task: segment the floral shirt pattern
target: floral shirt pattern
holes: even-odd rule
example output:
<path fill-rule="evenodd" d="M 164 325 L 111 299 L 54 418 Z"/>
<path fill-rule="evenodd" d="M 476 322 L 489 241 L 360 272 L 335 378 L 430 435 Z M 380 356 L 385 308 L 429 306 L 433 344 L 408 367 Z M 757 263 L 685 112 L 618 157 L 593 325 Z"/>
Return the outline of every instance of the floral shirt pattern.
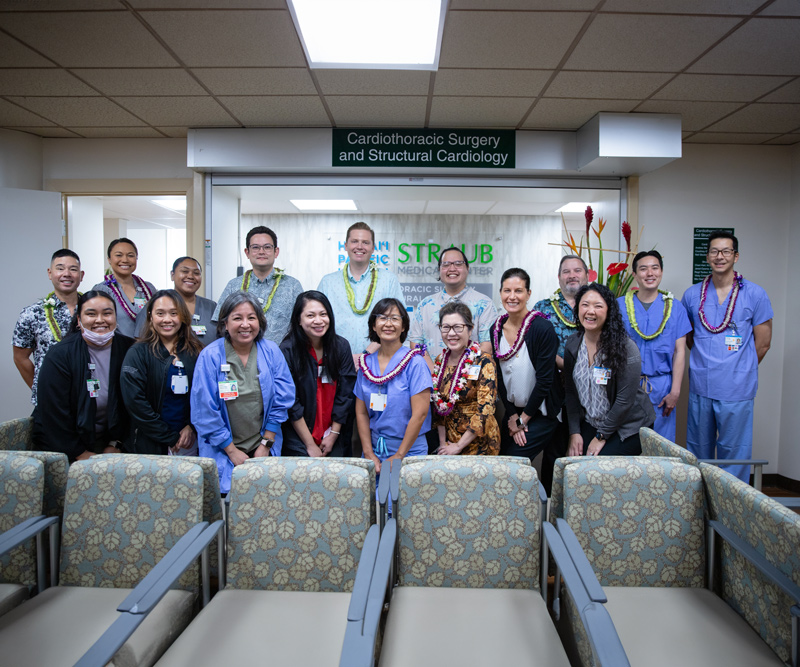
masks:
<path fill-rule="evenodd" d="M 34 376 L 31 401 L 35 407 L 37 403 L 37 391 L 38 375 L 45 355 L 49 349 L 57 343 L 48 325 L 44 305 L 44 299 L 40 299 L 32 305 L 23 309 L 15 326 L 12 338 L 12 346 L 33 350 L 32 359 L 34 366 Z M 56 304 L 53 309 L 54 318 L 61 330 L 63 337 L 68 332 L 72 317 L 68 305 L 53 295 Z"/>
<path fill-rule="evenodd" d="M 558 356 L 563 359 L 566 340 L 575 333 L 578 332 L 576 328 L 566 326 L 557 315 L 549 297 L 539 301 L 534 305 L 534 309 L 543 313 L 547 316 L 550 322 L 554 327 L 559 340 Z M 559 291 L 558 306 L 560 311 L 567 320 L 574 321 L 574 315 L 572 307 L 568 304 L 563 295 Z"/>

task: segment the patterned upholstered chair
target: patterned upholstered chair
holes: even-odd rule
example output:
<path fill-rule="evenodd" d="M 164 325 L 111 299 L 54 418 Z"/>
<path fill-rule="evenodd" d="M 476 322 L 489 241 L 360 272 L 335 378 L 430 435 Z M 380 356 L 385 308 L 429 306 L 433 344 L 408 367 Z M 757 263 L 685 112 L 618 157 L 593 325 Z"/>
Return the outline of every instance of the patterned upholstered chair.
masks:
<path fill-rule="evenodd" d="M 662 436 L 652 429 L 643 426 L 640 430 L 640 437 L 642 449 L 642 455 L 653 457 L 664 457 L 677 458 L 690 465 L 698 465 L 698 458 L 688 450 Z"/>
<path fill-rule="evenodd" d="M 33 421 L 32 417 L 24 417 L 0 423 L 0 451 L 27 451 L 33 449 L 32 431 L 33 425 Z"/>
<path fill-rule="evenodd" d="M 368 468 L 338 459 L 267 458 L 254 460 L 233 469 L 228 526 L 227 587 L 216 595 L 160 661 L 158 665 L 303 665 L 338 665 L 357 573 L 361 576 L 362 550 L 374 516 L 374 481 Z M 373 545 L 377 550 L 377 532 Z"/>
<path fill-rule="evenodd" d="M 398 585 L 391 593 L 390 608 L 380 656 L 380 666 L 465 665 L 519 664 L 522 658 L 531 664 L 552 666 L 569 664 L 540 591 L 540 569 L 541 519 L 537 475 L 528 462 L 488 457 L 453 457 L 418 458 L 402 466 L 397 505 L 398 553 Z"/>
<path fill-rule="evenodd" d="M 62 533 L 60 582 L 0 618 L 0 653 L 5 664 L 48 666 L 74 664 L 118 617 L 117 608 L 131 591 L 182 536 L 202 520 L 203 472 L 191 459 L 180 457 L 160 457 L 152 459 L 118 456 L 101 456 L 75 463 L 69 468 Z M 189 621 L 197 598 L 199 575 L 197 567 L 192 565 L 181 578 L 177 590 L 170 591 L 117 653 L 112 661 L 114 665 L 152 665 Z"/>

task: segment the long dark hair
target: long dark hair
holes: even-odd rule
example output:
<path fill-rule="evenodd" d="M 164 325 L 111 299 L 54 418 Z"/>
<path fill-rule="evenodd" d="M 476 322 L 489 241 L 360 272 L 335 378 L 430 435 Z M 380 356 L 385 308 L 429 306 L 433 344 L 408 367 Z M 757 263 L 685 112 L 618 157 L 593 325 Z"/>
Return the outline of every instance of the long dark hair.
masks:
<path fill-rule="evenodd" d="M 339 377 L 340 360 L 336 344 L 335 321 L 333 310 L 328 298 L 321 292 L 314 290 L 302 292 L 297 298 L 291 315 L 289 330 L 284 339 L 290 341 L 292 345 L 293 354 L 289 364 L 293 374 L 300 379 L 308 372 L 308 365 L 306 359 L 311 342 L 300 324 L 301 315 L 306 304 L 310 301 L 319 302 L 327 312 L 329 319 L 329 326 L 322 338 L 323 355 L 327 372 L 332 380 L 337 381 Z"/>
<path fill-rule="evenodd" d="M 595 283 L 591 283 L 581 287 L 576 294 L 574 310 L 578 332 L 582 333 L 586 332 L 580 320 L 579 313 L 579 306 L 582 298 L 590 291 L 595 291 L 605 301 L 607 308 L 607 317 L 600 334 L 597 352 L 602 354 L 603 363 L 616 375 L 621 373 L 627 364 L 627 355 L 626 342 L 629 337 L 624 325 L 623 319 L 615 296 L 606 286 Z"/>
<path fill-rule="evenodd" d="M 86 302 L 97 297 L 101 297 L 109 300 L 113 306 L 116 315 L 117 310 L 115 301 L 107 292 L 99 290 L 91 290 L 86 292 L 78 298 L 76 309 L 70 324 L 69 333 L 74 333 L 80 331 L 78 325 L 81 312 Z"/>
<path fill-rule="evenodd" d="M 147 305 L 146 322 L 143 330 L 138 340 L 149 345 L 153 354 L 157 353 L 158 348 L 161 343 L 160 338 L 152 323 L 152 312 L 156 301 L 160 298 L 165 297 L 171 299 L 176 307 L 181 325 L 177 335 L 175 348 L 176 352 L 186 351 L 196 357 L 204 348 L 191 329 L 191 316 L 183 298 L 177 290 L 168 289 L 155 292 Z"/>

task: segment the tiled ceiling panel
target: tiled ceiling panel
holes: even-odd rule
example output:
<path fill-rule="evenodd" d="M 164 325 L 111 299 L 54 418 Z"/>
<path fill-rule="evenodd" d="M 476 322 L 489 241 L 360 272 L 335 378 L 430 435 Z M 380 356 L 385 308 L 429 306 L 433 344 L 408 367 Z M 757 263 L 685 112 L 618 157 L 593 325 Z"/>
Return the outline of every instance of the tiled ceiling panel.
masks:
<path fill-rule="evenodd" d="M 74 74 L 93 86 L 103 94 L 109 96 L 126 95 L 130 96 L 147 95 L 163 95 L 167 96 L 184 95 L 202 95 L 206 93 L 201 85 L 183 69 L 176 68 L 166 69 L 141 68 L 125 69 L 107 69 L 72 69 Z"/>
<path fill-rule="evenodd" d="M 173 125 L 185 123 L 191 126 L 230 126 L 239 124 L 217 101 L 209 97 L 118 97 L 114 99 L 122 106 L 152 125 Z"/>
<path fill-rule="evenodd" d="M 0 54 L 2 54 L 2 59 L 0 63 L 3 67 L 53 67 L 54 63 L 36 52 L 16 39 L 6 34 L 0 33 Z M 0 26 L 4 26 L 5 22 L 5 17 L 0 17 Z"/>
<path fill-rule="evenodd" d="M 751 101 L 786 83 L 790 78 L 784 77 L 684 74 L 680 74 L 659 91 L 653 95 L 653 99 L 682 100 L 747 102 Z"/>
<path fill-rule="evenodd" d="M 308 70 L 304 68 L 262 68 L 197 68 L 192 70 L 195 75 L 214 95 L 316 95 L 316 89 Z"/>
<path fill-rule="evenodd" d="M 756 144 L 760 144 L 776 138 L 776 134 L 758 133 L 736 133 L 714 132 L 700 132 L 693 134 L 685 140 L 688 143 L 719 143 Z"/>
<path fill-rule="evenodd" d="M 506 128 L 513 128 L 517 126 L 530 106 L 533 100 L 529 98 L 510 98 L 434 97 L 430 117 L 430 126 L 435 127 L 468 127 L 475 126 L 479 123 L 485 127 Z"/>
<path fill-rule="evenodd" d="M 651 100 L 645 102 L 636 108 L 636 112 L 659 113 L 667 113 L 680 114 L 682 118 L 682 130 L 696 131 L 704 128 L 739 108 L 741 105 L 737 103 L 724 103 L 689 101 L 673 101 Z"/>
<path fill-rule="evenodd" d="M 777 102 L 800 103 L 800 78 L 793 80 L 793 81 L 761 99 L 761 102 Z"/>
<path fill-rule="evenodd" d="M 732 132 L 747 132 L 749 128 L 755 126 L 766 132 L 785 133 L 800 130 L 800 104 L 752 104 L 706 129 L 711 131 Z"/>
<path fill-rule="evenodd" d="M 552 70 L 514 70 L 492 69 L 481 70 L 469 69 L 440 69 L 435 75 L 434 96 L 488 96 L 511 97 L 532 97 L 538 95 L 552 74 Z"/>
<path fill-rule="evenodd" d="M 426 71 L 380 70 L 343 70 L 321 69 L 315 71 L 323 95 L 427 95 L 430 81 L 430 73 Z"/>
<path fill-rule="evenodd" d="M 8 99 L 60 125 L 65 126 L 77 125 L 82 126 L 138 126 L 146 124 L 108 99 L 95 97 L 74 98 L 56 97 L 9 97 Z"/>
<path fill-rule="evenodd" d="M 32 126 L 45 126 L 56 125 L 49 120 L 12 102 L 0 99 L 0 126 L 7 127 Z"/>
<path fill-rule="evenodd" d="M 255 127 L 281 127 L 292 126 L 296 127 L 307 126 L 315 127 L 324 126 L 330 126 L 329 119 L 319 98 L 314 96 L 223 96 L 218 99 L 246 126 Z"/>
<path fill-rule="evenodd" d="M 584 100 L 562 99 L 541 99 L 537 104 L 522 126 L 526 129 L 578 129 L 599 112 L 603 111 L 614 112 L 630 112 L 637 102 L 629 100 Z"/>
<path fill-rule="evenodd" d="M 665 14 L 718 14 L 747 15 L 754 11 L 760 6 L 764 4 L 764 0 L 626 0 L 606 0 L 602 8 L 603 12 L 639 12 Z"/>
<path fill-rule="evenodd" d="M 5 96 L 91 96 L 100 94 L 71 74 L 64 70 L 54 68 L 41 70 L 19 68 L 21 69 L 0 69 L 0 95 Z"/>
<path fill-rule="evenodd" d="M 327 96 L 326 99 L 336 125 L 349 127 L 354 126 L 419 127 L 424 124 L 427 98 L 421 96 L 391 97 Z"/>
<path fill-rule="evenodd" d="M 649 96 L 672 76 L 666 73 L 597 72 L 562 71 L 555 78 L 545 93 L 545 97 L 582 98 L 622 99 L 639 99 Z"/>

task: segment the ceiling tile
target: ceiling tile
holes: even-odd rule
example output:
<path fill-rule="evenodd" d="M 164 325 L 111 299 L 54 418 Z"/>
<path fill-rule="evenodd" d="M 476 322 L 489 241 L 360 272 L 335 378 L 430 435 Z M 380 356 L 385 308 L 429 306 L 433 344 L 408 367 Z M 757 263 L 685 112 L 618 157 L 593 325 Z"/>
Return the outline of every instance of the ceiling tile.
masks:
<path fill-rule="evenodd" d="M 750 105 L 706 129 L 711 131 L 730 132 L 762 132 L 783 133 L 796 131 L 800 126 L 800 104 L 766 104 L 756 103 Z"/>
<path fill-rule="evenodd" d="M 598 4 L 598 0 L 451 0 L 449 8 L 460 10 L 468 9 L 489 10 L 495 11 L 502 10 L 542 11 L 546 10 L 557 11 L 576 10 L 591 11 Z"/>
<path fill-rule="evenodd" d="M 326 96 L 327 103 L 337 126 L 342 127 L 358 126 L 413 127 L 420 127 L 424 126 L 427 101 L 427 97 L 419 96 L 404 96 L 400 97 L 390 96 L 361 97 L 353 96 Z"/>
<path fill-rule="evenodd" d="M 81 127 L 71 126 L 70 129 L 86 138 L 113 138 L 117 137 L 126 138 L 163 138 L 163 135 L 152 128 L 148 127 Z"/>
<path fill-rule="evenodd" d="M 98 93 L 65 70 L 54 68 L 46 69 L 0 69 L 0 95 L 7 96 L 89 96 L 98 95 Z"/>
<path fill-rule="evenodd" d="M 440 69 L 435 75 L 434 95 L 510 97 L 535 97 L 540 93 L 542 88 L 552 74 L 552 70 L 514 70 L 492 69 Z"/>
<path fill-rule="evenodd" d="M 157 128 L 157 129 L 166 134 L 172 138 L 184 138 L 188 136 L 187 127 L 169 127 L 161 126 Z"/>
<path fill-rule="evenodd" d="M 65 67 L 122 67 L 175 66 L 175 61 L 135 17 L 126 11 L 113 12 L 53 12 L 4 14 L 2 28 Z"/>
<path fill-rule="evenodd" d="M 145 124 L 106 98 L 95 97 L 77 97 L 73 98 L 55 97 L 12 97 L 11 100 L 40 115 L 62 126 L 80 125 L 85 126 L 93 125 L 108 126 L 140 126 Z"/>
<path fill-rule="evenodd" d="M 0 10 L 5 11 L 48 11 L 57 10 L 61 11 L 76 10 L 120 10 L 120 5 L 119 0 L 2 0 L 0 3 Z"/>
<path fill-rule="evenodd" d="M 749 21 L 691 67 L 688 71 L 700 73 L 721 73 L 795 75 L 800 74 L 800 19 L 778 19 L 756 18 Z"/>
<path fill-rule="evenodd" d="M 800 16 L 800 4 L 795 0 L 776 0 L 774 3 L 761 12 L 761 15 Z"/>
<path fill-rule="evenodd" d="M 270 127 L 293 126 L 330 127 L 330 121 L 318 96 L 291 97 L 287 96 L 225 96 L 218 99 L 227 106 L 245 126 L 254 127 Z"/>
<path fill-rule="evenodd" d="M 700 132 L 695 134 L 690 138 L 684 141 L 685 143 L 742 144 L 760 144 L 777 136 L 775 134 L 759 133 L 737 133 L 715 132 Z"/>
<path fill-rule="evenodd" d="M 625 12 L 671 14 L 719 14 L 748 15 L 764 3 L 763 0 L 670 0 L 666 2 L 662 0 L 606 0 L 601 12 Z"/>
<path fill-rule="evenodd" d="M 601 14 L 596 17 L 566 63 L 566 69 L 628 71 L 662 71 L 677 72 L 685 67 L 737 23 L 738 19 L 730 18 L 633 15 L 609 15 Z"/>
<path fill-rule="evenodd" d="M 687 74 L 680 74 L 674 80 L 669 82 L 664 88 L 653 95 L 653 99 L 682 100 L 714 101 L 750 102 L 790 79 L 783 77 L 717 75 Z"/>
<path fill-rule="evenodd" d="M 792 145 L 800 143 L 800 133 L 795 133 L 793 134 L 785 134 L 777 137 L 766 142 L 765 143 L 773 145 Z"/>
<path fill-rule="evenodd" d="M 672 76 L 666 73 L 600 72 L 589 72 L 561 71 L 544 93 L 546 97 L 575 98 L 628 99 L 642 99 L 649 95 Z"/>
<path fill-rule="evenodd" d="M 348 70 L 316 69 L 315 73 L 317 80 L 324 95 L 427 95 L 430 81 L 430 72 L 424 71 L 380 70 Z"/>
<path fill-rule="evenodd" d="M 239 124 L 220 105 L 217 101 L 210 97 L 120 97 L 114 99 L 121 105 L 144 120 L 151 125 L 210 126 L 234 126 Z"/>
<path fill-rule="evenodd" d="M 191 71 L 216 95 L 316 95 L 317 91 L 307 70 L 303 68 L 198 68 Z"/>
<path fill-rule="evenodd" d="M 450 12 L 445 27 L 439 67 L 476 68 L 529 68 L 552 69 L 558 64 L 589 14 L 582 13 L 552 13 L 490 12 L 477 11 L 473 12 Z"/>
<path fill-rule="evenodd" d="M 5 34 L 0 33 L 0 53 L 2 53 L 2 63 L 3 67 L 54 67 L 53 63 L 35 52 L 15 39 Z"/>
<path fill-rule="evenodd" d="M 305 66 L 305 58 L 288 11 L 268 10 L 260 11 L 241 10 L 237 11 L 171 11 L 145 12 L 141 14 L 188 67 L 212 67 L 271 66 L 278 67 Z"/>
<path fill-rule="evenodd" d="M 286 9 L 285 0 L 130 0 L 131 6 L 138 10 L 157 9 L 271 9 Z"/>
<path fill-rule="evenodd" d="M 39 115 L 10 102 L 0 99 L 0 126 L 4 127 L 17 126 L 43 126 L 54 125 L 49 119 L 40 117 Z"/>
<path fill-rule="evenodd" d="M 680 114 L 682 118 L 682 130 L 695 131 L 700 130 L 741 106 L 737 103 L 682 101 L 647 100 L 636 108 L 636 112 L 655 113 L 669 113 Z"/>
<path fill-rule="evenodd" d="M 629 100 L 597 100 L 553 99 L 541 99 L 537 104 L 523 125 L 524 129 L 568 129 L 575 130 L 581 127 L 600 111 L 617 112 L 630 112 L 637 102 Z"/>
<path fill-rule="evenodd" d="M 37 136 L 51 138 L 78 138 L 78 135 L 66 129 L 55 126 L 50 127 L 32 126 L 14 126 L 14 131 L 26 132 Z"/>
<path fill-rule="evenodd" d="M 760 100 L 758 102 L 777 102 L 800 103 L 800 78 L 799 78 L 786 85 Z"/>
<path fill-rule="evenodd" d="M 205 95 L 205 91 L 185 70 L 177 68 L 165 69 L 138 68 L 134 69 L 72 69 L 73 73 L 101 91 L 104 95 L 111 96 L 126 95 L 131 96 L 146 95 Z"/>
<path fill-rule="evenodd" d="M 431 109 L 430 122 L 431 127 L 461 127 L 466 126 L 504 128 L 513 128 L 517 126 L 532 103 L 534 98 L 516 98 L 434 97 Z"/>

